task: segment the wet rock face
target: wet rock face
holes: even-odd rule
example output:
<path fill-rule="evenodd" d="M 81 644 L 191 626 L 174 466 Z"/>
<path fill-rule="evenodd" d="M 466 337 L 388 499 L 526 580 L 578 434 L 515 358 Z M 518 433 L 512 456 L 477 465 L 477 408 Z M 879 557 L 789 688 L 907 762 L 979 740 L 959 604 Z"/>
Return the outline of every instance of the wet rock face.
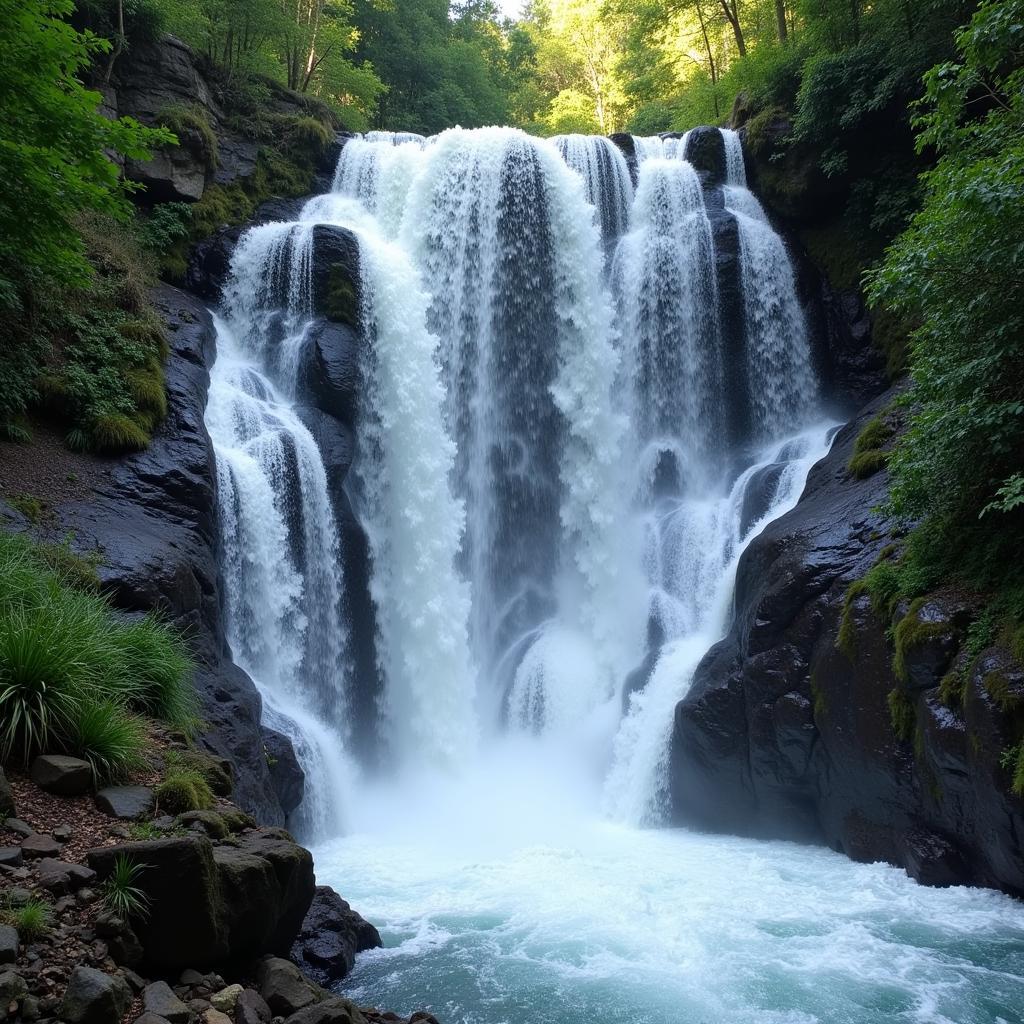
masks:
<path fill-rule="evenodd" d="M 364 919 L 330 887 L 319 886 L 291 951 L 291 957 L 316 984 L 327 987 L 345 977 L 352 969 L 358 952 L 382 946 L 382 940 L 376 928 Z"/>
<path fill-rule="evenodd" d="M 210 726 L 203 737 L 204 746 L 233 765 L 238 804 L 266 824 L 284 824 L 285 815 L 269 774 L 260 732 L 261 700 L 250 678 L 231 662 L 223 623 L 217 554 L 218 538 L 215 459 L 204 421 L 210 367 L 216 354 L 213 324 L 204 303 L 177 289 L 160 285 L 153 296 L 166 324 L 171 353 L 165 366 L 169 412 L 146 451 L 116 460 L 87 502 L 73 502 L 57 510 L 62 527 L 72 532 L 81 551 L 101 551 L 100 577 L 114 604 L 128 611 L 158 609 L 189 636 L 197 663 L 194 680 L 201 699 L 201 717 Z"/>
<path fill-rule="evenodd" d="M 728 636 L 705 655 L 686 697 L 676 707 L 671 758 L 671 796 L 675 821 L 741 834 L 822 842 L 860 861 L 887 860 L 926 884 L 976 883 L 1024 894 L 1024 868 L 1017 838 L 1024 833 L 1024 801 L 1010 793 L 1010 778 L 999 757 L 1013 741 L 1012 710 L 1024 706 L 1024 671 L 995 647 L 971 661 L 961 648 L 969 611 L 956 596 L 941 596 L 896 609 L 893 620 L 875 614 L 866 595 L 849 603 L 851 642 L 840 651 L 837 641 L 847 588 L 875 563 L 890 539 L 876 508 L 886 497 L 886 473 L 855 481 L 845 468 L 861 425 L 890 400 L 884 395 L 839 433 L 830 455 L 812 470 L 803 497 L 794 510 L 768 526 L 744 553 L 737 575 L 736 615 Z M 962 699 L 949 701 L 939 691 L 950 671 L 962 673 Z"/>
<path fill-rule="evenodd" d="M 712 126 L 700 126 L 692 130 L 687 137 L 685 159 L 693 165 L 705 187 L 721 186 L 726 180 L 726 158 L 724 141 L 721 131 Z"/>
<path fill-rule="evenodd" d="M 163 972 L 242 961 L 268 951 L 286 952 L 290 948 L 311 904 L 315 887 L 311 854 L 278 830 L 248 831 L 230 843 L 214 843 L 200 835 L 125 844 L 89 851 L 86 858 L 101 880 L 109 875 L 119 854 L 130 857 L 134 863 L 145 865 L 139 883 L 149 899 L 147 917 L 134 926 L 143 950 L 143 963 Z"/>

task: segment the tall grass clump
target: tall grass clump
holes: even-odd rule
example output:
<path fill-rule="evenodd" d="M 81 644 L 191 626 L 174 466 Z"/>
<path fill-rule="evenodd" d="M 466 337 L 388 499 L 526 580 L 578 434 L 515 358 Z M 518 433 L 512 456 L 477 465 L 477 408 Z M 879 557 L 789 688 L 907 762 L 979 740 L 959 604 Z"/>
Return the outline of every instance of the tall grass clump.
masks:
<path fill-rule="evenodd" d="M 14 759 L 27 764 L 36 753 L 60 750 L 90 761 L 97 782 L 124 777 L 144 764 L 145 730 L 140 714 L 153 716 L 187 731 L 196 723 L 190 661 L 181 639 L 153 615 L 130 623 L 119 619 L 98 591 L 75 589 L 79 582 L 25 537 L 0 534 L 0 762 Z"/>

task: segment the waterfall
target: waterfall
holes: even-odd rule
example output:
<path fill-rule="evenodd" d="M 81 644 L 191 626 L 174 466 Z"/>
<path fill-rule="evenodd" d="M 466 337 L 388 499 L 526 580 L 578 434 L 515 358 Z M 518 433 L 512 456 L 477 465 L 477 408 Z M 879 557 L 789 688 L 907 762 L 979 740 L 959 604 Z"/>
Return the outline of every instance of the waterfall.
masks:
<path fill-rule="evenodd" d="M 239 241 L 227 282 L 207 422 L 217 450 L 230 639 L 234 655 L 265 693 L 267 722 L 291 734 L 312 782 L 303 820 L 321 835 L 339 826 L 326 815 L 350 776 L 347 707 L 361 685 L 351 665 L 336 493 L 305 419 L 311 350 L 322 327 L 318 231 L 342 232 L 359 251 L 356 452 L 342 488 L 369 550 L 368 597 L 375 611 L 374 655 L 383 683 L 383 739 L 397 764 L 467 772 L 482 739 L 501 731 L 566 743 L 574 735 L 608 767 L 603 799 L 613 815 L 633 822 L 657 822 L 662 812 L 672 713 L 702 655 L 726 630 L 737 559 L 762 526 L 795 503 L 810 465 L 826 448 L 826 428 L 813 428 L 817 398 L 809 341 L 786 248 L 748 188 L 738 136 L 725 131 L 725 209 L 738 223 L 742 324 L 726 327 L 720 314 L 714 234 L 701 180 L 685 157 L 687 135 L 634 139 L 638 168 L 635 195 L 626 160 L 610 140 L 579 135 L 541 141 L 513 129 L 449 130 L 434 138 L 380 132 L 345 141 L 330 193 L 309 199 L 295 223 L 254 226 Z M 749 400 L 753 451 L 734 450 L 726 430 L 731 407 Z M 739 352 L 750 397 L 730 392 L 725 352 Z"/>
<path fill-rule="evenodd" d="M 492 703 L 502 701 L 526 650 L 552 630 L 584 630 L 600 666 L 582 689 L 567 681 L 581 713 L 607 697 L 613 688 L 622 631 L 613 611 L 620 566 L 615 539 L 619 442 L 624 424 L 609 403 L 617 363 L 612 334 L 613 314 L 601 272 L 599 232 L 580 177 L 567 168 L 555 147 L 508 128 L 445 132 L 436 140 L 410 193 L 401 233 L 432 297 L 428 323 L 438 339 L 439 359 L 447 391 L 445 418 L 456 444 L 455 492 L 466 502 L 467 524 L 460 563 L 473 591 L 471 633 L 476 660 L 489 682 Z M 555 689 L 562 661 L 536 666 L 540 651 L 552 647 L 547 641 L 530 657 L 532 685 Z"/>
<path fill-rule="evenodd" d="M 606 137 L 571 134 L 556 137 L 552 140 L 569 167 L 582 177 L 584 182 L 587 200 L 598 212 L 605 249 L 612 250 L 625 230 L 633 197 L 633 190 L 627 162 L 620 149 Z"/>
<path fill-rule="evenodd" d="M 341 610 L 338 536 L 328 494 L 324 464 L 311 434 L 298 417 L 291 401 L 269 380 L 257 344 L 250 348 L 237 338 L 228 322 L 217 318 L 217 359 L 212 370 L 206 421 L 216 455 L 227 632 L 234 659 L 257 683 L 267 707 L 266 722 L 293 738 L 311 783 L 296 817 L 296 830 L 316 838 L 335 833 L 342 827 L 343 789 L 350 770 L 345 755 L 345 628 Z"/>

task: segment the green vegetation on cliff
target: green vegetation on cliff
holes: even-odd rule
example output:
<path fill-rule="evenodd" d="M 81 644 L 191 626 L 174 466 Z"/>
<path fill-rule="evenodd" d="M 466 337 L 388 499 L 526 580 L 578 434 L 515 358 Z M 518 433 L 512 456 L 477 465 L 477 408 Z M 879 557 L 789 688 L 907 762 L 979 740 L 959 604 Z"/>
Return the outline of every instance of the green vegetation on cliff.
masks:
<path fill-rule="evenodd" d="M 143 716 L 152 717 L 189 731 L 195 726 L 196 700 L 191 680 L 192 663 L 183 642 L 169 627 L 153 616 L 128 621 L 119 619 L 91 582 L 86 565 L 73 573 L 57 568 L 51 551 L 20 536 L 0 533 L 0 760 L 18 760 L 26 764 L 36 753 L 60 750 L 90 761 L 97 781 L 120 778 L 139 766 L 147 743 Z M 66 552 L 57 564 L 66 564 L 74 557 Z"/>

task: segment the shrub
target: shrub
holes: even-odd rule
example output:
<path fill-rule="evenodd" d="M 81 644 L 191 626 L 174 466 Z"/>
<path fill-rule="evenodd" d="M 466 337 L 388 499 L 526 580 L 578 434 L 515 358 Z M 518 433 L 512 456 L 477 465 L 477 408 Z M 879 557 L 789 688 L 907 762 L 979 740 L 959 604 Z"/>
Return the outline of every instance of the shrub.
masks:
<path fill-rule="evenodd" d="M 52 918 L 50 904 L 39 898 L 31 897 L 21 907 L 10 907 L 2 916 L 17 930 L 19 937 L 23 943 L 31 943 L 42 937 L 49 929 Z"/>
<path fill-rule="evenodd" d="M 95 703 L 83 701 L 74 714 L 68 730 L 67 746 L 73 754 L 89 762 L 97 782 L 122 780 L 145 765 L 146 734 L 141 720 L 110 701 Z"/>
<path fill-rule="evenodd" d="M 145 741 L 140 722 L 131 712 L 146 712 L 185 729 L 194 719 L 189 677 L 190 664 L 181 640 L 154 617 L 128 624 L 117 618 L 93 586 L 74 589 L 65 570 L 52 568 L 53 553 L 20 536 L 0 534 L 0 760 L 13 755 L 25 761 L 46 745 L 80 753 L 92 762 L 98 778 L 122 775 L 139 764 Z M 58 557 L 62 563 L 73 557 L 66 552 Z"/>
<path fill-rule="evenodd" d="M 183 769 L 196 772 L 204 778 L 214 793 L 223 796 L 230 795 L 233 785 L 232 776 L 215 757 L 204 752 L 196 750 L 186 750 L 184 751 L 169 751 L 166 756 L 166 762 L 169 770 L 174 771 Z"/>
<path fill-rule="evenodd" d="M 144 869 L 144 865 L 138 864 L 126 855 L 120 854 L 115 859 L 111 873 L 103 883 L 102 896 L 104 907 L 126 922 L 133 918 L 142 919 L 148 915 L 149 907 L 149 899 L 145 891 L 136 884 Z"/>
<path fill-rule="evenodd" d="M 209 809 L 214 805 L 214 796 L 209 784 L 201 773 L 193 769 L 185 768 L 175 768 L 168 771 L 162 782 L 156 787 L 155 794 L 157 805 L 161 810 L 176 814 Z"/>

